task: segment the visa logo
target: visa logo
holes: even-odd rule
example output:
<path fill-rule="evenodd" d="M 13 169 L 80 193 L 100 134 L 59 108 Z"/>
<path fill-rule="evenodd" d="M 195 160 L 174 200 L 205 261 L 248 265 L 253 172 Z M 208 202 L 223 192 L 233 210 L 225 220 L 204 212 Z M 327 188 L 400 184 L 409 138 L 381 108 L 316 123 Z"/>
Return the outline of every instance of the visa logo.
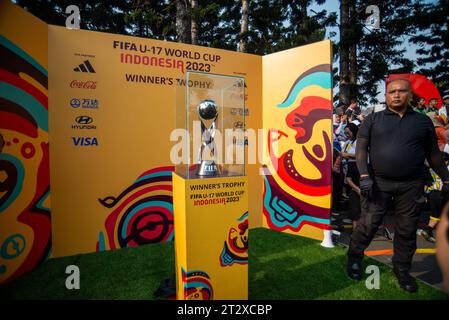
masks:
<path fill-rule="evenodd" d="M 71 137 L 73 142 L 75 146 L 98 146 L 98 141 L 96 137 Z"/>

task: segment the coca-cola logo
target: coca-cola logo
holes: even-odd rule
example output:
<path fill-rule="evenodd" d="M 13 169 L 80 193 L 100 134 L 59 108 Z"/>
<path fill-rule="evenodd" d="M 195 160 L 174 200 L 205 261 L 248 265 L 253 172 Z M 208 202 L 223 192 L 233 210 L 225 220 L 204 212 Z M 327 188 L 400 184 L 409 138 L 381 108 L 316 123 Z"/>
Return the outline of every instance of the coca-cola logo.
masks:
<path fill-rule="evenodd" d="M 73 80 L 72 82 L 71 80 L 70 86 L 71 88 L 88 89 L 96 89 L 97 82 L 95 81 L 85 81 Z"/>

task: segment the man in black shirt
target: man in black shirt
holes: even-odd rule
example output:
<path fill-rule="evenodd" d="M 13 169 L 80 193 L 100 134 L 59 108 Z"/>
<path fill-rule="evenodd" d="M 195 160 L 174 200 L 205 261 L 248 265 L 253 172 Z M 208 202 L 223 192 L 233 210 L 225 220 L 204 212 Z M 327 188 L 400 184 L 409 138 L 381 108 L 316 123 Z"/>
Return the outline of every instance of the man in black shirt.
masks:
<path fill-rule="evenodd" d="M 365 250 L 371 242 L 387 211 L 387 202 L 392 199 L 394 204 L 395 220 L 394 253 L 393 260 L 394 272 L 402 289 L 411 292 L 417 291 L 416 281 L 409 274 L 412 260 L 416 247 L 416 234 L 419 217 L 420 207 L 424 202 L 424 179 L 425 167 L 424 162 L 426 158 L 431 166 L 444 182 L 444 190 L 449 190 L 449 173 L 445 165 L 438 147 L 436 134 L 432 122 L 429 117 L 414 111 L 409 105 L 412 95 L 410 83 L 405 79 L 395 79 L 387 84 L 386 95 L 387 109 L 369 115 L 359 130 L 356 151 L 356 160 L 360 175 L 361 205 L 362 211 L 361 216 L 353 233 L 348 251 L 348 261 L 347 272 L 352 279 L 360 280 L 362 276 L 361 264 Z"/>

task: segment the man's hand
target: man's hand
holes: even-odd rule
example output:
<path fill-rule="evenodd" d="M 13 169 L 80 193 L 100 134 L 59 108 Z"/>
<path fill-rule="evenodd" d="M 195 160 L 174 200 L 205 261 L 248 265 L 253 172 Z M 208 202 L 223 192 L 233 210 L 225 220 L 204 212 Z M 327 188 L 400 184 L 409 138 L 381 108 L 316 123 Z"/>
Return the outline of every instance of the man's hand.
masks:
<path fill-rule="evenodd" d="M 374 182 L 373 181 L 370 177 L 369 175 L 365 176 L 361 176 L 360 181 L 360 185 L 361 195 L 366 198 L 371 199 L 372 197 L 373 190 L 373 186 Z"/>

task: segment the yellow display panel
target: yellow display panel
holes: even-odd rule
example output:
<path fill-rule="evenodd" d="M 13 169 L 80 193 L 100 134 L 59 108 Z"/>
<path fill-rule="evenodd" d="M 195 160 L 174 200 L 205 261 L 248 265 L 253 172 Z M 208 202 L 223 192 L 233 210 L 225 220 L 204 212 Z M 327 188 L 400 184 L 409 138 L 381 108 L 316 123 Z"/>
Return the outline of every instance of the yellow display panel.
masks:
<path fill-rule="evenodd" d="M 6 143 L 0 155 L 0 285 L 4 285 L 23 275 L 48 258 L 51 253 L 51 242 L 49 153 L 47 48 L 47 24 L 8 1 L 0 1 L 0 133 Z"/>
<path fill-rule="evenodd" d="M 49 117 L 51 132 L 50 142 L 54 253 L 56 257 L 170 241 L 173 237 L 173 218 L 171 173 L 173 169 L 169 153 L 175 144 L 169 137 L 175 128 L 175 88 L 177 84 L 183 85 L 185 72 L 190 69 L 208 70 L 212 73 L 241 76 L 245 78 L 247 98 L 246 105 L 249 112 L 246 123 L 248 128 L 261 128 L 261 57 L 253 55 L 170 42 L 81 30 L 72 30 L 49 25 L 49 99 L 51 110 Z M 247 171 L 253 185 L 250 196 L 251 210 L 258 213 L 261 209 L 260 196 L 262 188 L 262 180 L 258 170 L 259 164 L 249 165 Z M 199 87 L 208 83 L 198 83 Z"/>
<path fill-rule="evenodd" d="M 321 239 L 323 229 L 329 229 L 331 165 L 331 42 L 325 41 L 261 57 L 254 55 L 178 43 L 50 26 L 6 0 L 0 2 L 0 132 L 7 142 L 0 157 L 0 178 L 3 190 L 0 195 L 0 283 L 4 284 L 31 270 L 49 256 L 57 257 L 136 246 L 173 240 L 175 219 L 170 151 L 176 142 L 170 141 L 170 134 L 175 127 L 175 84 L 181 83 L 188 70 L 243 77 L 245 81 L 245 129 L 264 129 L 265 133 L 248 147 L 246 160 L 254 157 L 258 150 L 254 143 L 261 145 L 267 160 L 263 164 L 265 175 L 261 175 L 259 161 L 246 165 L 248 218 L 236 217 L 226 225 L 236 230 L 242 221 L 231 227 L 239 219 L 249 219 L 252 227 L 266 226 L 275 230 Z M 50 184 L 52 216 L 50 220 Z"/>
<path fill-rule="evenodd" d="M 173 173 L 175 224 L 175 238 L 177 289 L 177 300 L 199 300 L 248 299 L 248 181 L 246 177 L 226 177 L 202 179 L 185 179 Z"/>
<path fill-rule="evenodd" d="M 331 120 L 332 104 L 331 41 L 320 42 L 280 52 L 263 57 L 263 126 L 266 131 L 264 151 L 269 160 L 265 165 L 263 204 L 263 214 L 264 226 L 274 230 L 301 235 L 317 239 L 323 239 L 323 230 L 330 229 L 331 176 L 332 150 L 332 124 Z"/>

